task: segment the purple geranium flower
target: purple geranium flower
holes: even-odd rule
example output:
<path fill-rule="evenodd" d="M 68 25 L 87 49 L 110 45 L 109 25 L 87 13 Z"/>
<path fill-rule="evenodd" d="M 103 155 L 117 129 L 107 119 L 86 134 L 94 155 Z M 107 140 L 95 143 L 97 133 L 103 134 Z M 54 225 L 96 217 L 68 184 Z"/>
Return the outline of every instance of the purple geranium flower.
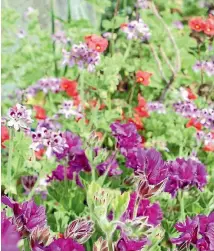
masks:
<path fill-rule="evenodd" d="M 45 212 L 45 208 L 42 206 L 37 206 L 34 202 L 33 200 L 27 201 L 25 202 L 20 204 L 12 200 L 6 196 L 2 196 L 2 202 L 13 210 L 14 215 L 13 219 L 16 225 L 18 225 L 19 229 L 21 229 L 21 233 L 23 234 L 27 234 L 31 232 L 36 226 L 38 226 L 42 227 L 46 225 L 47 221 Z"/>
<path fill-rule="evenodd" d="M 142 146 L 141 145 L 142 140 L 140 135 L 138 134 L 136 126 L 132 123 L 121 124 L 120 122 L 115 122 L 110 125 L 112 132 L 113 136 L 116 138 L 117 142 L 117 146 L 120 150 L 121 154 L 123 154 L 126 159 L 126 166 L 132 168 L 136 168 L 137 164 L 137 161 L 136 156 L 138 148 Z"/>
<path fill-rule="evenodd" d="M 103 175 L 104 174 L 107 169 L 108 171 L 108 176 L 113 176 L 120 175 L 122 172 L 123 171 L 119 169 L 119 166 L 117 161 L 114 156 L 110 156 L 106 161 L 102 163 L 97 166 L 97 169 L 99 173 L 99 175 Z"/>
<path fill-rule="evenodd" d="M 118 147 L 122 152 L 126 153 L 127 150 L 135 147 L 140 146 L 142 140 L 141 139 L 140 135 L 138 134 L 136 126 L 132 123 L 121 124 L 120 122 L 116 122 L 112 123 L 110 127 L 111 127 L 113 136 L 116 138 Z"/>
<path fill-rule="evenodd" d="M 207 178 L 206 177 L 207 175 L 205 166 L 201 163 L 192 159 L 184 160 L 186 159 L 179 159 L 179 158 L 174 161 L 170 163 L 168 180 L 165 187 L 165 191 L 170 193 L 172 196 L 176 196 L 178 189 L 183 189 L 190 186 L 195 186 L 200 189 L 205 186 L 207 182 Z"/>
<path fill-rule="evenodd" d="M 117 243 L 116 247 L 116 251 L 137 251 L 142 249 L 148 242 L 147 238 L 143 238 L 142 240 L 131 240 L 129 239 L 125 236 L 121 238 Z"/>
<path fill-rule="evenodd" d="M 156 185 L 162 182 L 167 178 L 168 174 L 168 170 L 169 166 L 168 163 L 163 160 L 161 154 L 157 151 L 154 149 L 142 150 L 144 149 L 138 149 L 137 155 L 138 165 L 136 171 L 135 169 L 136 174 L 143 174 L 150 185 Z"/>
<path fill-rule="evenodd" d="M 8 218 L 6 218 L 5 212 L 1 212 L 1 250 L 4 251 L 18 251 L 19 249 L 17 245 L 19 240 L 20 240 L 20 236 L 16 229 L 15 224 L 14 226 Z"/>
<path fill-rule="evenodd" d="M 61 181 L 65 180 L 65 175 L 66 173 L 66 178 L 69 180 L 73 180 L 73 179 L 75 175 L 75 178 L 76 184 L 80 186 L 80 187 L 84 187 L 83 186 L 80 180 L 78 173 L 77 172 L 74 176 L 74 172 L 76 172 L 70 167 L 66 167 L 62 165 L 58 165 L 56 169 L 52 171 L 51 175 L 48 176 L 47 182 L 53 181 L 54 180 Z"/>
<path fill-rule="evenodd" d="M 76 242 L 70 238 L 67 239 L 61 238 L 54 240 L 49 246 L 44 249 L 46 251 L 72 251 L 70 250 L 77 251 L 85 251 L 85 250 L 84 246 Z"/>
<path fill-rule="evenodd" d="M 178 245 L 185 245 L 187 246 L 192 245 L 196 247 L 198 251 L 210 251 L 214 250 L 214 213 L 212 213 L 208 216 L 202 215 L 195 216 L 195 217 L 191 219 L 192 218 L 187 217 L 185 222 L 184 223 L 178 222 L 175 226 L 175 227 L 181 234 L 178 238 L 174 238 L 170 241 Z"/>
<path fill-rule="evenodd" d="M 163 217 L 163 214 L 160 207 L 158 203 L 151 204 L 149 200 L 146 199 L 140 200 L 137 197 L 137 193 L 135 192 L 130 195 L 130 199 L 128 207 L 122 217 L 122 220 L 131 219 L 133 219 L 134 215 L 135 207 L 138 206 L 136 213 L 137 212 L 136 218 L 137 217 L 145 216 L 148 217 L 148 223 L 154 226 L 155 226 L 159 225 Z"/>

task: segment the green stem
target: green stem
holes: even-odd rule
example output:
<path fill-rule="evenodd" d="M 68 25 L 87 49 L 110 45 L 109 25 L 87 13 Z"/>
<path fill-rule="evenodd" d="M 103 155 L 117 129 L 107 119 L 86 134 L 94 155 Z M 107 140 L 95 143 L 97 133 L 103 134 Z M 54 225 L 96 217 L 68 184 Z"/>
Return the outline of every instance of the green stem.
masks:
<path fill-rule="evenodd" d="M 82 100 L 82 104 L 84 104 L 84 71 L 83 69 L 80 75 L 80 95 Z"/>
<path fill-rule="evenodd" d="M 113 251 L 113 248 L 112 237 L 107 235 L 108 249 L 109 247 L 108 251 Z"/>
<path fill-rule="evenodd" d="M 131 41 L 130 39 L 126 50 L 123 58 L 123 61 L 124 63 L 129 55 L 132 43 L 132 39 Z"/>
<path fill-rule="evenodd" d="M 51 30 L 52 36 L 55 32 L 55 21 L 54 6 L 54 2 L 55 1 L 51 0 Z M 56 54 L 56 50 L 55 41 L 53 41 L 52 46 L 53 50 L 54 62 L 54 67 L 55 77 L 58 77 L 58 70 L 57 65 Z"/>
<path fill-rule="evenodd" d="M 181 191 L 179 192 L 179 196 L 180 210 L 180 219 L 181 221 L 185 219 L 184 203 L 184 196 L 183 191 Z"/>
<path fill-rule="evenodd" d="M 67 11 L 68 17 L 68 23 L 70 23 L 71 19 L 71 6 L 70 2 L 72 1 L 68 0 L 67 1 L 67 9 L 68 13 Z"/>
<path fill-rule="evenodd" d="M 129 98 L 128 103 L 131 104 L 135 90 L 137 83 L 136 82 L 132 85 L 132 89 L 131 87 Z"/>
<path fill-rule="evenodd" d="M 9 130 L 9 154 L 8 158 L 7 173 L 7 177 L 8 185 L 11 185 L 12 168 L 12 159 L 14 147 L 13 134 L 13 130 L 15 129 L 11 128 Z"/>

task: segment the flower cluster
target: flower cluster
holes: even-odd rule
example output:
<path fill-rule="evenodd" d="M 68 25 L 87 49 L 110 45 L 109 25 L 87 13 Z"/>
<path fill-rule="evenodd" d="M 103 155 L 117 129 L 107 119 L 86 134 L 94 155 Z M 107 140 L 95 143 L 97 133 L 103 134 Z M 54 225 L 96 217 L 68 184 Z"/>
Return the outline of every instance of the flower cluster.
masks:
<path fill-rule="evenodd" d="M 30 147 L 35 151 L 38 151 L 42 149 L 46 149 L 46 154 L 48 158 L 49 158 L 55 154 L 60 154 L 64 152 L 64 150 L 69 146 L 66 144 L 66 140 L 64 135 L 60 131 L 58 132 L 53 131 L 45 127 L 37 127 L 36 131 L 32 133 L 32 139 L 33 141 Z"/>
<path fill-rule="evenodd" d="M 198 215 L 192 218 L 187 217 L 185 223 L 179 222 L 175 225 L 175 227 L 179 233 L 180 231 L 181 235 L 177 238 L 175 238 L 171 239 L 171 242 L 176 244 L 180 246 L 184 246 L 189 247 L 192 245 L 199 251 L 209 251 L 214 250 L 214 240 L 213 236 L 214 222 L 214 213 L 210 213 L 208 216 L 204 215 Z"/>
<path fill-rule="evenodd" d="M 2 196 L 2 203 L 11 208 L 13 212 L 13 217 L 8 219 L 6 217 L 4 211 L 1 215 L 2 238 L 2 246 L 3 250 L 19 250 L 17 245 L 20 238 L 30 237 L 30 244 L 33 251 L 41 250 L 42 251 L 53 251 L 57 250 L 62 251 L 76 250 L 83 251 L 85 250 L 83 244 L 90 238 L 94 231 L 94 225 L 93 221 L 87 220 L 82 218 L 72 221 L 65 230 L 64 234 L 59 238 L 51 238 L 50 230 L 47 224 L 45 209 L 43 206 L 37 206 L 33 200 L 25 202 L 20 204 L 16 202 L 5 196 Z"/>
<path fill-rule="evenodd" d="M 204 127 L 212 130 L 214 127 L 214 110 L 212 107 L 208 108 L 201 109 L 197 108 L 195 104 L 190 101 L 181 102 L 181 101 L 174 104 L 173 105 L 174 108 L 176 112 L 187 118 L 192 118 L 194 119 L 194 123 L 198 122 Z"/>
<path fill-rule="evenodd" d="M 189 27 L 194 31 L 198 32 L 202 32 L 207 35 L 212 37 L 213 35 L 214 37 L 214 22 L 213 18 L 209 17 L 208 19 L 204 20 L 204 19 L 200 17 L 197 17 L 190 19 L 189 23 Z"/>
<path fill-rule="evenodd" d="M 214 61 L 212 60 L 208 61 L 197 61 L 193 67 L 193 69 L 195 72 L 199 72 L 203 71 L 204 72 L 209 76 L 213 76 L 214 74 Z"/>
<path fill-rule="evenodd" d="M 73 45 L 71 51 L 63 51 L 63 52 L 64 57 L 63 64 L 72 67 L 76 65 L 81 69 L 86 68 L 89 72 L 94 71 L 96 65 L 99 64 L 100 60 L 100 53 L 106 50 L 106 49 L 108 45 L 108 41 L 105 39 L 99 36 L 96 35 L 86 36 L 85 39 L 86 43 L 81 43 L 78 45 Z"/>
<path fill-rule="evenodd" d="M 56 93 L 60 91 L 60 86 L 61 80 L 57 78 L 51 77 L 53 78 L 43 78 L 37 81 L 37 83 L 33 85 L 28 88 L 27 88 L 26 92 L 33 95 L 31 96 L 33 96 L 39 91 L 41 91 L 45 93 L 46 95 L 49 91 L 50 92 Z"/>
<path fill-rule="evenodd" d="M 33 121 L 31 118 L 31 110 L 26 109 L 26 107 L 19 104 L 16 104 L 15 106 L 9 109 L 8 114 L 8 120 L 9 120 L 7 124 L 10 127 L 14 127 L 14 129 L 18 131 L 19 130 L 29 130 L 31 125 Z"/>
<path fill-rule="evenodd" d="M 163 103 L 156 101 L 158 102 L 148 102 L 147 104 L 147 108 L 149 112 L 156 112 L 161 114 L 161 113 L 165 114 L 166 112 L 166 111 L 165 107 Z"/>
<path fill-rule="evenodd" d="M 151 35 L 150 29 L 149 29 L 148 25 L 143 22 L 144 21 L 140 19 L 139 21 L 135 20 L 130 22 L 127 24 L 122 24 L 121 27 L 122 31 L 127 35 L 127 39 L 130 40 L 134 39 L 135 40 L 139 40 L 142 42 L 146 42 L 150 39 Z"/>
<path fill-rule="evenodd" d="M 191 187 L 195 186 L 200 189 L 201 189 L 206 185 L 207 181 L 207 174 L 205 166 L 201 163 L 192 159 L 186 159 L 188 160 L 177 158 L 176 160 L 171 162 L 169 165 L 169 169 L 168 180 L 165 187 L 165 191 L 170 193 L 172 196 L 176 196 L 177 193 L 179 189 L 183 189 L 187 187 Z"/>

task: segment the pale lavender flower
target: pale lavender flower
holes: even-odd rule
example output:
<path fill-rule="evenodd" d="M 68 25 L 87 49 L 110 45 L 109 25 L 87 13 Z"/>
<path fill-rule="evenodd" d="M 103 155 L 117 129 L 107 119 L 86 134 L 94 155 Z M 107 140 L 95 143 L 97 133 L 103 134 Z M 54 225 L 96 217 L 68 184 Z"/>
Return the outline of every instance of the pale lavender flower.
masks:
<path fill-rule="evenodd" d="M 143 42 L 145 42 L 149 40 L 151 36 L 151 33 L 149 28 L 148 25 L 143 22 L 144 21 L 140 19 L 139 21 L 136 20 L 132 21 L 122 28 L 122 31 L 127 35 L 127 39 L 130 40 L 139 40 Z"/>
<path fill-rule="evenodd" d="M 23 130 L 29 130 L 30 128 L 30 126 L 33 121 L 31 118 L 31 115 L 32 111 L 27 109 L 25 108 L 27 107 L 20 105 L 22 104 L 16 104 L 15 107 L 10 108 L 8 114 L 8 120 L 9 120 L 7 124 L 10 127 L 14 127 L 14 129 L 18 131 L 18 130 L 22 129 Z"/>
<path fill-rule="evenodd" d="M 210 60 L 211 61 L 206 60 L 208 61 L 197 61 L 195 65 L 193 66 L 193 70 L 196 72 L 202 71 L 206 73 L 209 76 L 213 76 L 214 74 L 214 61 Z"/>
<path fill-rule="evenodd" d="M 181 30 L 184 28 L 183 23 L 180 21 L 178 20 L 173 22 L 173 26 L 178 29 Z"/>
<path fill-rule="evenodd" d="M 66 142 L 66 140 L 64 136 L 61 132 L 51 132 L 50 137 L 44 140 L 44 144 L 47 148 L 46 153 L 46 155 L 49 159 L 53 154 L 60 154 L 64 152 L 65 148 L 69 147 L 68 146 Z"/>
<path fill-rule="evenodd" d="M 94 71 L 96 65 L 99 64 L 100 60 L 100 53 L 97 52 L 91 49 L 84 43 L 80 43 L 79 45 L 74 44 L 72 47 L 71 51 L 68 52 L 68 51 L 63 50 L 63 57 L 64 55 L 63 65 L 67 65 L 71 67 L 72 67 L 77 64 L 78 68 L 82 69 L 84 68 L 88 70 L 89 72 Z"/>
<path fill-rule="evenodd" d="M 40 90 L 44 92 L 46 95 L 49 91 L 55 93 L 56 93 L 60 91 L 60 88 L 61 80 L 57 78 L 53 78 L 53 77 L 51 78 L 45 78 L 41 79 L 37 82 L 35 87 L 36 87 Z"/>
<path fill-rule="evenodd" d="M 30 148 L 34 150 L 34 151 L 38 151 L 42 149 L 44 149 L 45 145 L 45 141 L 48 141 L 51 136 L 51 131 L 44 127 L 37 127 L 36 131 L 34 133 L 33 131 L 31 135 L 32 137 L 32 141 L 33 141 L 31 145 L 30 144 Z"/>
<path fill-rule="evenodd" d="M 65 32 L 61 30 L 60 30 L 56 32 L 54 32 L 56 33 L 52 35 L 52 38 L 54 42 L 57 42 L 62 44 L 66 44 L 69 40 L 66 36 Z"/>
<path fill-rule="evenodd" d="M 201 110 L 200 109 L 200 113 L 198 117 L 199 122 L 205 127 L 209 129 L 214 129 L 214 110 L 211 106 L 210 108 L 205 108 Z"/>
<path fill-rule="evenodd" d="M 74 102 L 71 100 L 68 100 L 64 101 L 60 107 L 60 108 L 58 112 L 59 114 L 63 114 L 67 120 L 69 118 L 72 116 L 75 116 L 78 120 L 78 118 L 82 118 L 83 117 L 82 110 L 81 106 L 80 105 L 78 106 L 74 106 Z"/>
<path fill-rule="evenodd" d="M 36 12 L 37 11 L 33 8 L 31 7 L 28 7 L 26 11 L 24 13 L 24 17 L 27 18 L 28 17 L 32 14 Z"/>
<path fill-rule="evenodd" d="M 209 77 L 214 75 L 214 61 L 206 61 L 204 65 L 204 69 L 206 73 Z"/>
<path fill-rule="evenodd" d="M 136 7 L 138 8 L 145 9 L 149 8 L 149 1 L 147 0 L 137 0 Z"/>
<path fill-rule="evenodd" d="M 190 118 L 197 118 L 200 112 L 193 102 L 189 101 L 182 102 L 180 101 L 174 104 L 173 105 L 174 108 L 176 112 L 181 114 L 183 116 L 188 118 L 192 117 Z"/>
<path fill-rule="evenodd" d="M 161 114 L 161 113 L 165 114 L 166 112 L 166 110 L 164 104 L 161 103 L 157 101 L 158 102 L 148 102 L 147 104 L 147 108 L 149 112 L 156 112 Z"/>
<path fill-rule="evenodd" d="M 20 29 L 17 34 L 17 37 L 21 39 L 22 39 L 27 36 L 26 35 L 27 33 L 22 29 Z"/>

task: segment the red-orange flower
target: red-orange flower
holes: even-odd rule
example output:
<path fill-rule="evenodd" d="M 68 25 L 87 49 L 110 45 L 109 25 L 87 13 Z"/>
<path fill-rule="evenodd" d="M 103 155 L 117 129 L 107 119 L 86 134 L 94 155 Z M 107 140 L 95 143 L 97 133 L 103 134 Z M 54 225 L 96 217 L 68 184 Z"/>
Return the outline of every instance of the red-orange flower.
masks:
<path fill-rule="evenodd" d="M 134 108 L 134 110 L 137 114 L 138 116 L 143 117 L 149 117 L 149 115 L 147 109 L 147 105 L 145 100 L 139 93 L 138 96 L 138 106 Z"/>
<path fill-rule="evenodd" d="M 143 128 L 143 124 L 140 116 L 136 113 L 135 113 L 133 118 L 132 118 L 127 121 L 134 123 L 137 129 L 138 130 L 142 130 Z"/>
<path fill-rule="evenodd" d="M 94 108 L 95 107 L 97 106 L 97 101 L 98 100 L 94 99 L 92 100 L 91 100 L 88 102 L 90 106 Z M 103 110 L 106 106 L 103 102 L 102 105 L 101 103 L 98 109 L 100 110 Z"/>
<path fill-rule="evenodd" d="M 193 30 L 197 32 L 205 31 L 204 30 L 205 26 L 205 24 L 204 20 L 200 17 L 195 17 L 191 19 L 190 19 L 189 23 L 189 27 Z"/>
<path fill-rule="evenodd" d="M 102 52 L 105 51 L 108 46 L 108 40 L 107 40 L 104 38 L 100 36 L 93 34 L 94 35 L 86 36 L 85 39 L 86 43 L 88 47 L 98 52 Z"/>
<path fill-rule="evenodd" d="M 193 118 L 192 118 L 187 122 L 186 127 L 186 128 L 193 127 L 195 127 L 198 131 L 202 130 L 202 124 L 195 119 Z"/>
<path fill-rule="evenodd" d="M 35 153 L 36 159 L 41 160 L 45 152 L 45 149 L 40 149 L 39 151 L 35 151 Z"/>
<path fill-rule="evenodd" d="M 61 81 L 61 89 L 65 91 L 66 91 L 67 95 L 74 98 L 75 97 L 79 95 L 78 93 L 78 89 L 77 88 L 78 84 L 77 81 L 73 80 L 65 79 L 67 78 L 62 78 Z"/>
<path fill-rule="evenodd" d="M 214 144 L 212 143 L 208 143 L 210 144 L 205 145 L 203 148 L 204 151 L 209 152 L 214 152 Z"/>
<path fill-rule="evenodd" d="M 193 93 L 193 91 L 189 88 L 186 89 L 188 93 L 188 99 L 193 100 L 197 99 L 197 95 Z"/>
<path fill-rule="evenodd" d="M 209 36 L 214 36 L 214 19 L 210 18 L 205 21 L 204 33 Z"/>
<path fill-rule="evenodd" d="M 7 127 L 5 126 L 1 126 L 1 147 L 4 148 L 6 147 L 2 144 L 7 140 L 9 140 L 9 132 Z"/>
<path fill-rule="evenodd" d="M 44 120 L 46 117 L 46 110 L 40 106 L 33 106 L 33 110 L 34 109 L 36 113 L 35 118 L 40 120 Z"/>
<path fill-rule="evenodd" d="M 129 25 L 126 23 L 124 23 L 120 25 L 120 28 L 123 29 L 127 27 Z"/>
<path fill-rule="evenodd" d="M 150 78 L 152 75 L 152 74 L 148 72 L 138 71 L 136 73 L 136 82 L 142 84 L 146 86 L 148 86 L 150 82 Z"/>

